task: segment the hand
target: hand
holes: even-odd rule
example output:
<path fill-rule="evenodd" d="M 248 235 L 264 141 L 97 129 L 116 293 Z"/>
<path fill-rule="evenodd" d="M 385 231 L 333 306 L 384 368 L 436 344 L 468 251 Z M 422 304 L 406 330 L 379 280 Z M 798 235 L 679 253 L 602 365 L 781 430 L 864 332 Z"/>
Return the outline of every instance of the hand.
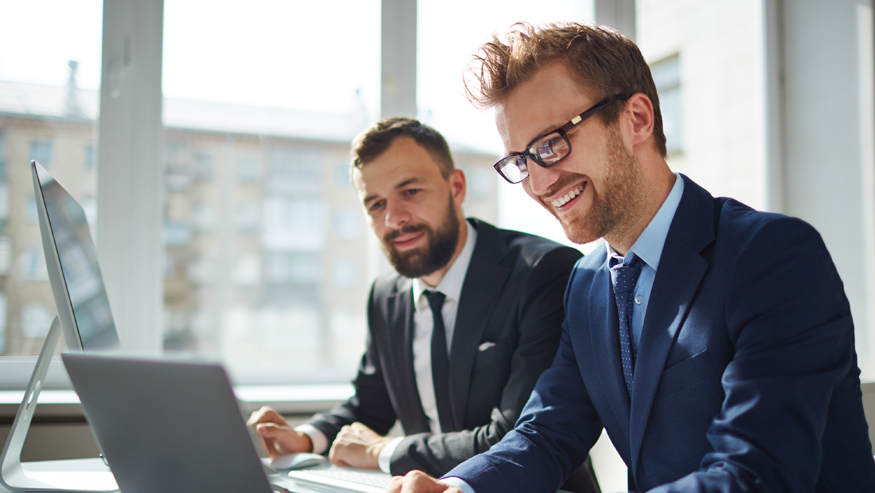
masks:
<path fill-rule="evenodd" d="M 449 486 L 443 483 L 421 471 L 415 470 L 409 472 L 406 476 L 397 476 L 393 478 L 389 486 L 386 490 L 386 493 L 463 493 L 460 489 Z"/>
<path fill-rule="evenodd" d="M 350 466 L 365 469 L 379 469 L 379 456 L 382 449 L 393 439 L 381 436 L 362 423 L 357 422 L 350 425 L 344 426 L 337 435 L 329 452 L 329 458 L 333 464 L 344 466 Z"/>
<path fill-rule="evenodd" d="M 254 428 L 263 444 L 266 451 L 271 459 L 287 454 L 303 452 L 311 452 L 313 447 L 310 437 L 304 433 L 294 430 L 282 416 L 272 408 L 266 406 L 252 413 L 246 424 Z"/>

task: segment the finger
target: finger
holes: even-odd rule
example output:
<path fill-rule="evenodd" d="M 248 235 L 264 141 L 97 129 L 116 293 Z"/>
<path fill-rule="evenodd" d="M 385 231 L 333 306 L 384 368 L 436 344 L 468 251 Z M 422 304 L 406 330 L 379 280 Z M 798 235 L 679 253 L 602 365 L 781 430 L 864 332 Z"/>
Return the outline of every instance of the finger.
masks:
<path fill-rule="evenodd" d="M 250 425 L 261 423 L 270 422 L 281 424 L 286 424 L 286 420 L 277 412 L 273 409 L 267 406 L 264 406 L 252 414 L 247 422 Z"/>
<path fill-rule="evenodd" d="M 284 427 L 279 426 L 273 423 L 261 423 L 256 426 L 256 430 L 259 435 L 265 438 L 272 438 L 280 436 L 284 433 L 288 433 L 288 429 Z"/>
<path fill-rule="evenodd" d="M 342 457 L 342 448 L 338 444 L 336 439 L 334 443 L 330 448 L 328 457 L 330 462 L 335 465 L 341 466 L 345 466 L 346 464 Z"/>
<path fill-rule="evenodd" d="M 455 491 L 459 491 L 454 488 L 450 488 L 436 479 L 421 471 L 417 470 L 412 470 L 405 477 L 404 485 L 402 486 L 401 493 L 411 493 L 418 492 L 433 493 L 444 492 L 449 493 Z"/>
<path fill-rule="evenodd" d="M 390 481 L 389 485 L 386 489 L 386 493 L 400 493 L 402 488 L 404 484 L 404 476 L 394 476 Z"/>

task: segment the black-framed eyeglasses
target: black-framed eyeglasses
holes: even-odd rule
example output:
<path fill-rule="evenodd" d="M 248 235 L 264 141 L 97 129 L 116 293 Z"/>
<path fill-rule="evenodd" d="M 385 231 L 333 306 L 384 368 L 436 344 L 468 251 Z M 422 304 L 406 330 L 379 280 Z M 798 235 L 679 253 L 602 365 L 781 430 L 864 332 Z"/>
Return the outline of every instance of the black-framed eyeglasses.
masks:
<path fill-rule="evenodd" d="M 522 182 L 529 176 L 528 169 L 528 158 L 543 167 L 550 167 L 560 162 L 571 153 L 571 146 L 567 134 L 572 129 L 600 111 L 612 102 L 628 100 L 633 94 L 617 94 L 604 99 L 594 105 L 561 127 L 540 136 L 527 145 L 525 152 L 509 154 L 494 164 L 494 168 L 504 179 L 513 184 Z"/>

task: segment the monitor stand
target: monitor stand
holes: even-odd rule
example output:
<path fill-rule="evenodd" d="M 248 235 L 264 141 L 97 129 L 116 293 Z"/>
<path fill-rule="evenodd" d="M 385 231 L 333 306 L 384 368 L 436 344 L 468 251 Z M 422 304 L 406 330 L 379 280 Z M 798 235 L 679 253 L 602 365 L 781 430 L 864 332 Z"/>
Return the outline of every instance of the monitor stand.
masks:
<path fill-rule="evenodd" d="M 26 436 L 32 420 L 40 391 L 62 331 L 58 318 L 56 316 L 47 335 L 23 399 L 16 416 L 0 458 L 0 482 L 6 488 L 13 491 L 56 491 L 79 492 L 104 492 L 119 491 L 114 477 L 107 466 L 100 458 L 22 463 L 20 459 Z"/>

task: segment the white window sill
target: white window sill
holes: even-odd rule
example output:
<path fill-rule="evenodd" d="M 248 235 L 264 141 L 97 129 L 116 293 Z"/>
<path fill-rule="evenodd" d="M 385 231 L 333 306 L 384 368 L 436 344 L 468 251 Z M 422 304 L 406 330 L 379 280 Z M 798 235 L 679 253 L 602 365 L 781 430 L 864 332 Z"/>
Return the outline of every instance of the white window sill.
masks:
<path fill-rule="evenodd" d="M 307 415 L 329 409 L 352 395 L 353 391 L 351 384 L 312 384 L 310 385 L 243 385 L 235 387 L 235 393 L 241 402 L 253 410 L 265 405 L 272 407 L 283 414 L 294 415 Z M 74 390 L 43 390 L 40 394 L 35 413 L 35 420 L 42 418 L 50 420 L 64 418 L 74 418 L 82 416 L 81 404 Z M 11 423 L 23 398 L 24 390 L 0 390 L 0 422 Z"/>

